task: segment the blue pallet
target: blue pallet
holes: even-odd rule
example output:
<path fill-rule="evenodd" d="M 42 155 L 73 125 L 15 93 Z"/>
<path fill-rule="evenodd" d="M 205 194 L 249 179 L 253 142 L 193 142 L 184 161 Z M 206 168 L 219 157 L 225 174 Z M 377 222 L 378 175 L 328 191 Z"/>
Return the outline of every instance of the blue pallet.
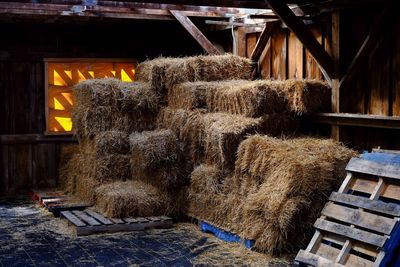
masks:
<path fill-rule="evenodd" d="M 380 265 L 381 266 L 399 266 L 400 260 L 400 253 L 399 255 L 400 249 L 400 224 L 398 221 L 394 229 L 385 245 L 383 249 L 385 253 L 385 255 Z"/>
<path fill-rule="evenodd" d="M 371 152 L 373 153 L 363 152 L 365 153 L 361 154 L 361 158 L 372 161 L 383 163 L 394 165 L 400 165 L 400 154 L 383 153 L 379 152 Z"/>
<path fill-rule="evenodd" d="M 204 221 L 200 221 L 200 228 L 202 232 L 206 233 L 210 233 L 212 234 L 221 240 L 228 242 L 231 242 L 243 244 L 246 248 L 250 249 L 254 246 L 255 242 L 255 240 L 242 239 L 237 235 L 223 230 L 208 223 Z"/>

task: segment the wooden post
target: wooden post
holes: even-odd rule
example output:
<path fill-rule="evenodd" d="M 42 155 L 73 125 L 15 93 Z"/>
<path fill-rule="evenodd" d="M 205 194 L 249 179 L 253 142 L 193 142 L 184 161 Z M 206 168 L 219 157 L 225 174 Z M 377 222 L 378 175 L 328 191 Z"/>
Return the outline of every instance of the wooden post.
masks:
<path fill-rule="evenodd" d="M 340 113 L 340 60 L 340 13 L 336 12 L 332 14 L 332 45 L 331 43 L 332 51 L 332 55 L 334 62 L 334 70 L 335 74 L 333 79 L 331 80 L 332 92 L 331 98 L 332 108 L 332 112 L 336 113 Z M 340 126 L 334 124 L 331 128 L 331 137 L 335 140 L 340 141 Z"/>
<path fill-rule="evenodd" d="M 246 32 L 244 27 L 238 27 L 234 32 L 235 40 L 234 40 L 236 48 L 236 51 L 233 51 L 236 55 L 244 57 L 246 57 Z"/>

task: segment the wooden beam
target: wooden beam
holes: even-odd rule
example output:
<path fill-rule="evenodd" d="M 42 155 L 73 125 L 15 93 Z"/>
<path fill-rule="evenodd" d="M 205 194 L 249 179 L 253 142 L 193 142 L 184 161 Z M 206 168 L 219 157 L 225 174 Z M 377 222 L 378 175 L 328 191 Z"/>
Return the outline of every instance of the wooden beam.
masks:
<path fill-rule="evenodd" d="M 150 8 L 154 9 L 175 10 L 181 10 L 199 11 L 207 9 L 207 11 L 214 11 L 228 13 L 243 13 L 263 10 L 265 13 L 265 8 L 267 8 L 264 3 L 260 3 L 254 7 L 243 7 L 246 5 L 237 5 L 238 1 L 228 1 L 224 0 L 218 1 L 213 0 L 205 1 L 201 1 L 197 0 L 189 1 L 185 0 L 185 1 L 180 0 L 158 1 L 151 0 L 141 1 L 132 1 L 130 0 L 126 1 L 102 0 L 98 0 L 96 5 L 105 6 L 124 6 L 134 8 Z M 82 4 L 82 0 L 51 0 L 52 3 L 57 4 L 63 4 L 80 5 Z M 156 3 L 158 2 L 165 2 L 163 3 Z"/>
<path fill-rule="evenodd" d="M 253 24 L 237 22 L 224 21 L 218 20 L 219 21 L 209 20 L 205 20 L 205 24 L 216 25 L 228 26 L 233 27 L 231 26 L 238 27 L 261 27 L 265 25 L 265 23 L 261 23 Z"/>
<path fill-rule="evenodd" d="M 329 81 L 335 76 L 334 69 L 334 63 L 331 57 L 325 50 L 318 42 L 315 38 L 313 34 L 307 28 L 303 22 L 299 19 L 295 15 L 286 4 L 285 2 L 278 0 L 265 0 L 266 3 L 270 5 L 273 10 L 288 27 L 292 31 L 296 34 L 297 37 L 309 51 L 319 66 L 325 78 Z"/>
<path fill-rule="evenodd" d="M 225 18 L 233 16 L 241 16 L 251 14 L 256 14 L 260 12 L 265 12 L 265 10 L 255 9 L 227 7 L 205 6 L 185 5 L 165 4 L 119 1 L 98 1 L 98 4 L 93 6 L 86 6 L 85 11 L 78 14 L 71 11 L 74 5 L 80 6 L 83 1 L 52 1 L 52 4 L 35 3 L 0 2 L 0 14 L 17 15 L 29 15 L 52 16 L 69 16 L 92 17 L 139 19 L 172 20 L 173 18 L 168 10 L 178 10 L 182 12 L 187 16 L 200 17 L 216 17 Z"/>
<path fill-rule="evenodd" d="M 361 114 L 339 113 L 319 113 L 309 116 L 309 120 L 313 122 L 334 125 L 339 125 L 352 126 L 374 128 L 378 128 L 393 129 L 400 130 L 400 117 L 383 116 L 377 115 Z"/>
<path fill-rule="evenodd" d="M 397 9 L 394 6 L 394 0 L 390 0 L 382 12 L 358 51 L 351 63 L 346 73 L 343 77 L 340 82 L 340 88 L 347 88 L 350 82 L 353 78 L 357 71 L 364 63 L 367 57 L 370 56 L 370 52 L 376 48 L 379 44 L 379 40 L 381 37 L 384 30 L 384 26 L 387 25 L 390 20 L 394 16 L 392 16 Z"/>
<path fill-rule="evenodd" d="M 192 36 L 208 54 L 213 55 L 217 55 L 222 53 L 207 39 L 207 38 L 196 26 L 188 17 L 179 11 L 174 10 L 170 10 L 171 13 L 180 23 Z"/>
<path fill-rule="evenodd" d="M 252 61 L 257 62 L 258 62 L 268 42 L 275 28 L 277 27 L 278 23 L 273 22 L 271 23 L 267 23 L 258 40 L 255 47 L 252 52 L 250 58 Z"/>
<path fill-rule="evenodd" d="M 13 135 L 0 135 L 0 144 L 4 145 L 5 144 L 21 144 L 28 143 L 26 144 L 37 143 L 44 143 L 63 142 L 72 142 L 74 143 L 78 141 L 75 138 L 71 136 L 71 134 L 64 136 L 46 136 L 39 134 L 17 134 Z"/>

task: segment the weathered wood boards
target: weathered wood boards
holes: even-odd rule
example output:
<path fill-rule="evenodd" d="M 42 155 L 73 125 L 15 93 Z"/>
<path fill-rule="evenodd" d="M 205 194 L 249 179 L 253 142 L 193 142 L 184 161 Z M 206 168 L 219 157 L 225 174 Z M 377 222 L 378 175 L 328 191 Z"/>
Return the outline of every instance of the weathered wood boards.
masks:
<path fill-rule="evenodd" d="M 400 179 L 400 166 L 396 166 L 394 165 L 376 162 L 371 161 L 358 158 L 352 158 L 346 168 L 347 171 L 354 172 L 362 173 L 379 176 L 384 177 L 399 179 Z"/>
<path fill-rule="evenodd" d="M 52 191 L 37 191 L 33 193 L 33 197 L 31 198 L 35 201 L 38 201 L 40 205 L 47 209 L 48 211 L 53 213 L 57 217 L 59 216 L 61 211 L 75 210 L 79 211 L 88 208 L 90 205 L 86 203 L 71 201 L 68 196 L 62 194 L 62 192 Z"/>
<path fill-rule="evenodd" d="M 375 161 L 359 158 L 352 158 L 346 168 L 348 174 L 338 192 L 333 192 L 321 213 L 321 217 L 314 224 L 316 231 L 306 250 L 301 250 L 296 257 L 295 261 L 302 264 L 314 266 L 384 266 L 394 258 L 393 252 L 400 241 L 400 229 L 399 225 L 400 209 L 400 183 L 399 178 L 400 165 L 392 158 L 397 155 L 400 160 L 400 154 L 391 153 L 386 155 L 390 162 L 381 153 L 378 158 L 371 155 L 365 158 L 376 159 Z"/>
<path fill-rule="evenodd" d="M 62 211 L 61 214 L 62 217 L 68 220 L 69 224 L 75 227 L 77 236 L 94 234 L 95 233 L 108 233 L 117 232 L 134 231 L 143 230 L 151 228 L 168 228 L 172 227 L 172 219 L 168 217 L 164 216 L 142 217 L 134 218 L 114 219 L 109 219 L 93 211 L 77 211 Z"/>

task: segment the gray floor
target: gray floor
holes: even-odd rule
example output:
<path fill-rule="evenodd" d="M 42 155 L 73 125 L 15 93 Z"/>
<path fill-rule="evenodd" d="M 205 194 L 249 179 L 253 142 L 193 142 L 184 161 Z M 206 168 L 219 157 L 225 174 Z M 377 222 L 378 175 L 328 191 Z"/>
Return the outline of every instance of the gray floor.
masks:
<path fill-rule="evenodd" d="M 236 245 L 226 244 L 207 234 L 202 234 L 193 224 L 177 224 L 171 229 L 155 229 L 147 231 L 96 235 L 85 237 L 74 237 L 71 227 L 67 227 L 65 220 L 53 217 L 53 215 L 40 208 L 25 198 L 0 201 L 0 266 L 123 266 L 237 266 L 288 266 L 287 260 L 281 259 L 273 259 L 265 255 L 247 250 Z"/>

